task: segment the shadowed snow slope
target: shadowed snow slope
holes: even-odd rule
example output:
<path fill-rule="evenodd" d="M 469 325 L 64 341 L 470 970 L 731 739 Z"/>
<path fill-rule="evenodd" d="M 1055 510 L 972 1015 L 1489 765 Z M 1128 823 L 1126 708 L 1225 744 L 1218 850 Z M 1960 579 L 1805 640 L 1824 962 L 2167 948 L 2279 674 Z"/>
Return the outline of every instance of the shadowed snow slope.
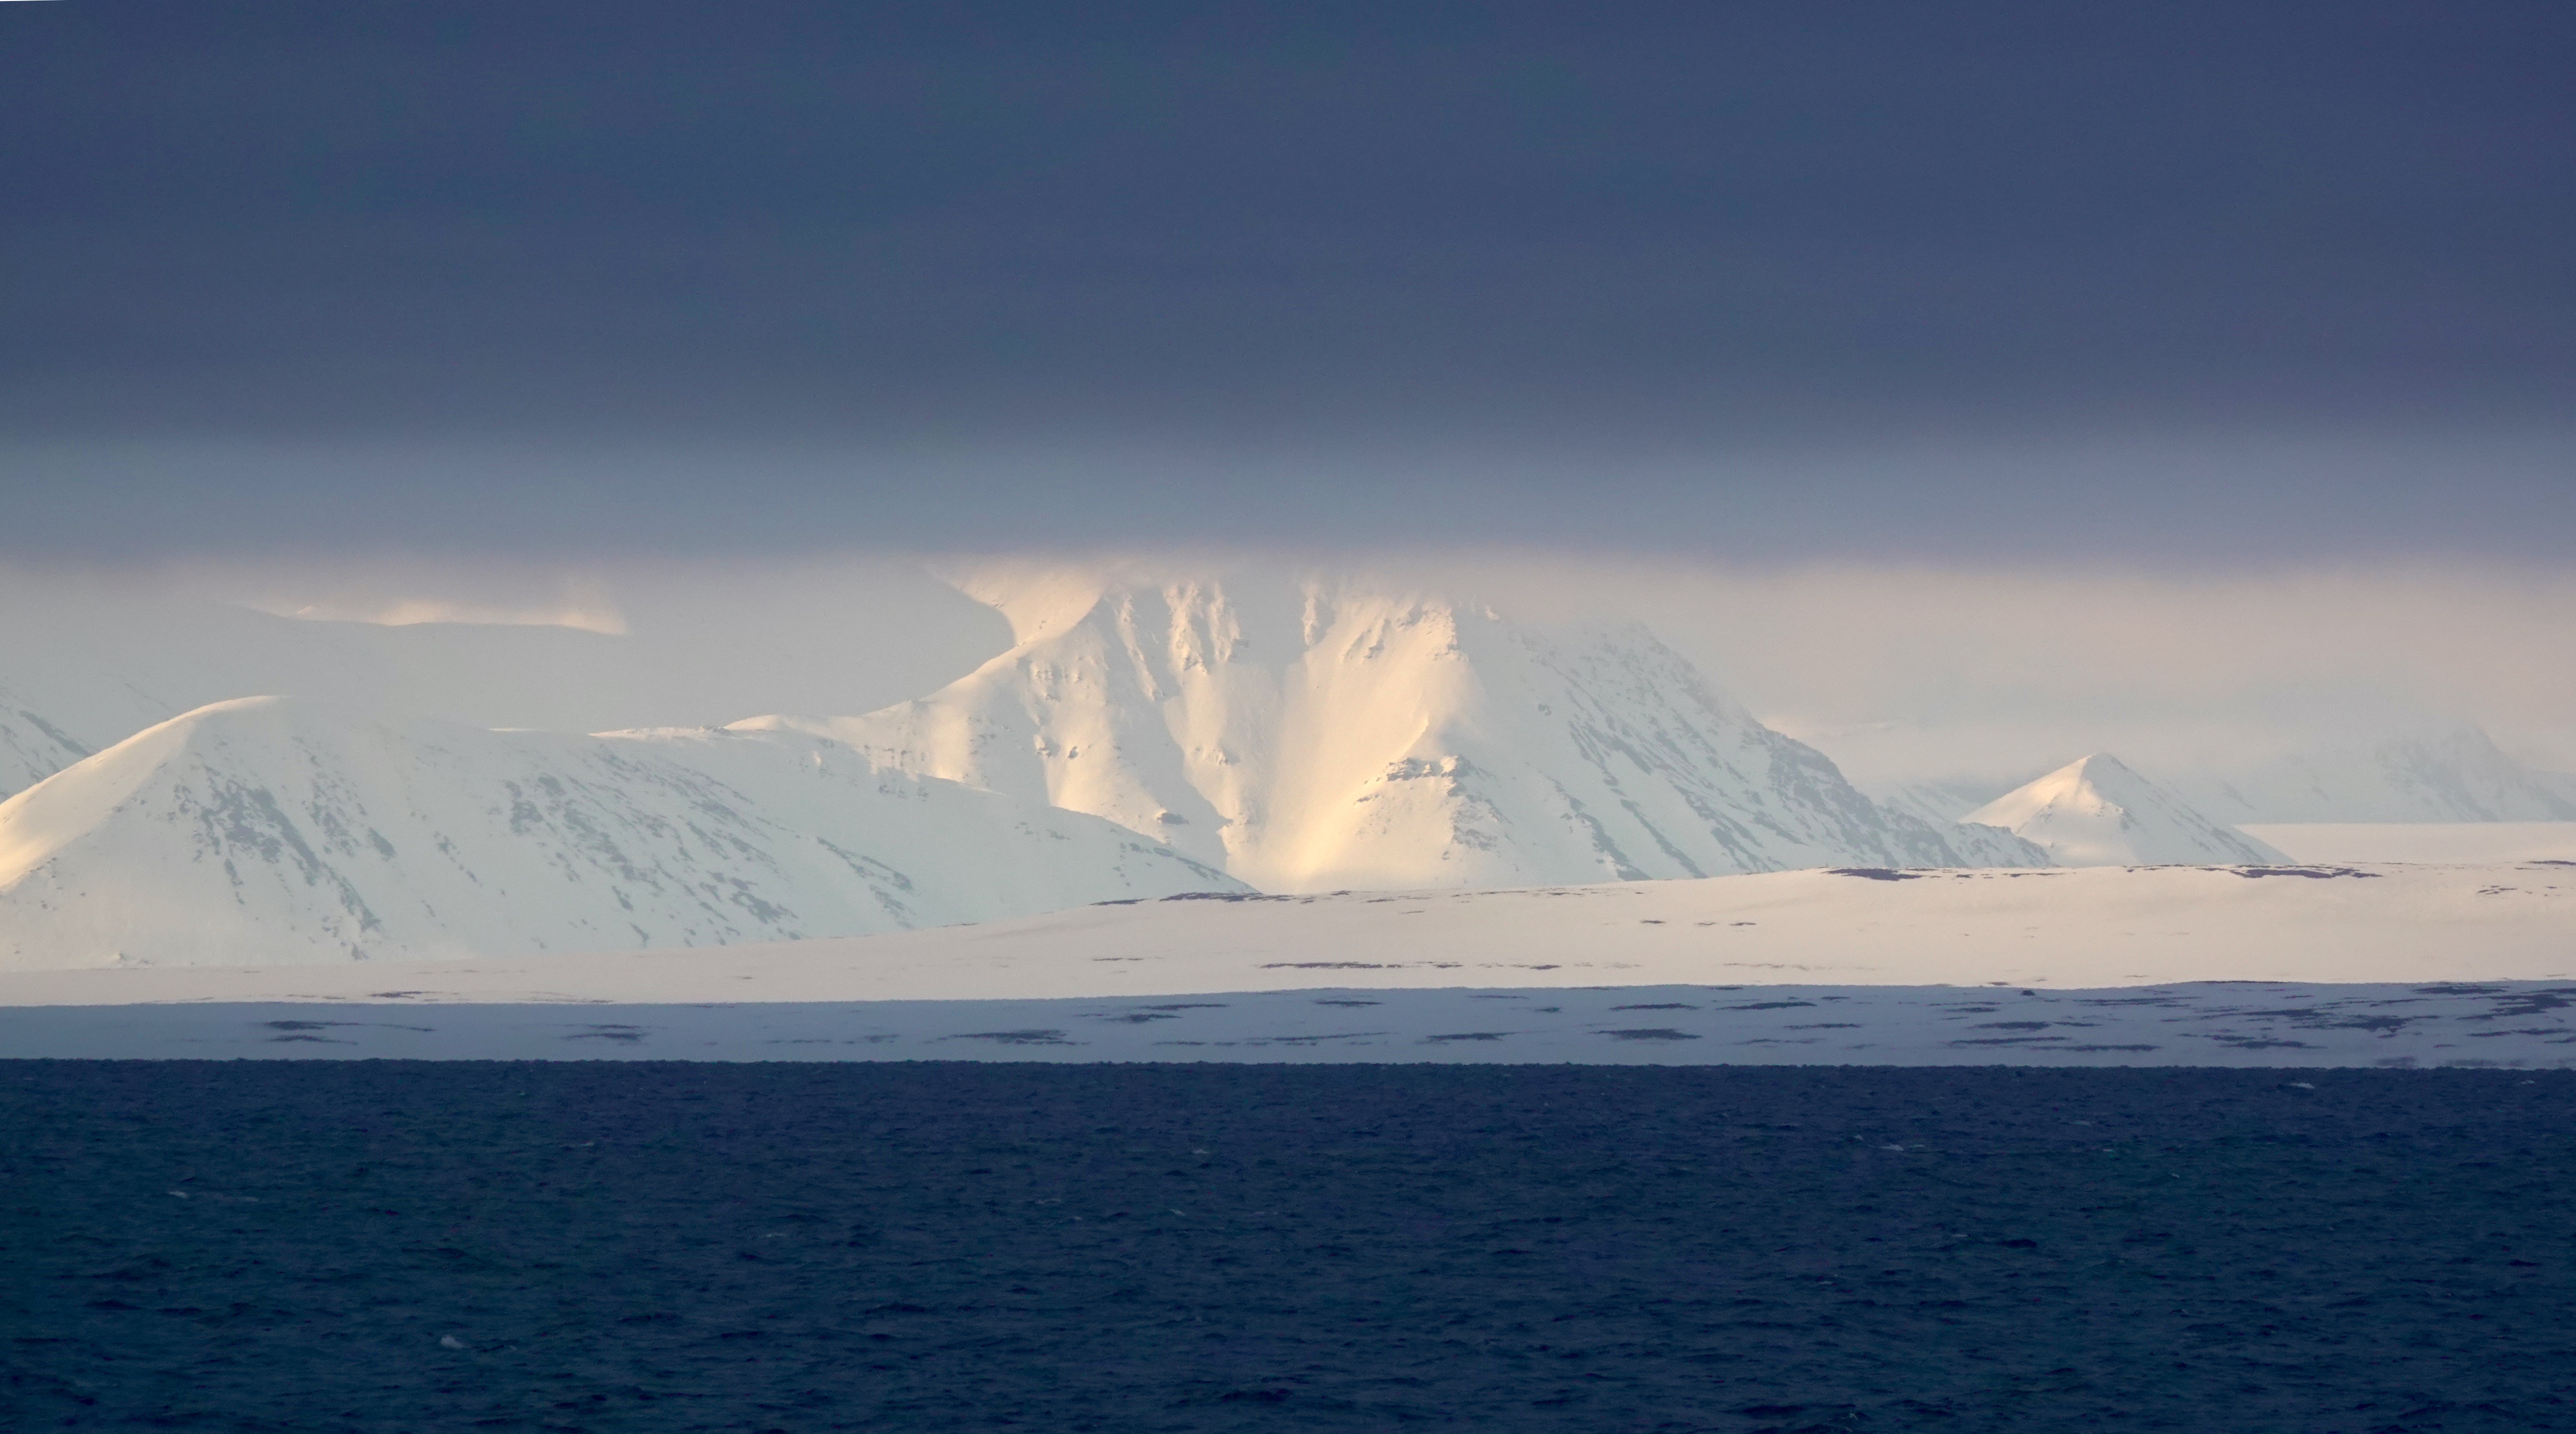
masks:
<path fill-rule="evenodd" d="M 2243 863 L 2282 862 L 2282 855 L 2266 845 L 2207 818 L 2108 754 L 2095 754 L 2050 773 L 1972 812 L 1963 820 L 2007 829 L 2044 848 L 2057 863 L 2070 866 Z"/>
<path fill-rule="evenodd" d="M 0 805 L 0 967 L 23 969 L 120 964 L 239 965 L 721 943 L 857 934 L 1013 916 L 1111 898 L 1240 887 L 1227 878 L 1105 821 L 876 766 L 844 747 L 795 734 L 658 731 L 579 736 L 348 721 L 287 698 L 249 698 L 200 708 L 81 761 Z"/>
<path fill-rule="evenodd" d="M 1870 803 L 1819 753 L 1761 725 L 1640 628 L 1549 638 L 1473 606 L 1356 583 L 1175 581 L 1157 584 L 1035 570 L 986 574 L 960 584 L 1010 617 L 1018 645 L 932 696 L 855 718 L 755 718 L 741 728 L 810 730 L 851 744 L 890 764 L 1103 816 L 1271 891 L 1491 886 L 1698 876 L 1840 864 L 1922 867 L 2044 864 L 2040 852 L 2002 833 L 1944 830 Z"/>

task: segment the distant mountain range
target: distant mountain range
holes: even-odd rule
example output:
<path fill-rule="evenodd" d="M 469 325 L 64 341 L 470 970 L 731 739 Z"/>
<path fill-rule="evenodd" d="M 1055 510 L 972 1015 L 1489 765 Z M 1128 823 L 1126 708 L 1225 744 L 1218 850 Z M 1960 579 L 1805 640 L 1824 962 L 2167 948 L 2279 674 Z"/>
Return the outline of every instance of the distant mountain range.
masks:
<path fill-rule="evenodd" d="M 1097 901 L 1177 894 L 1546 886 L 1822 867 L 1902 868 L 2256 862 L 2279 859 L 2230 821 L 2576 820 L 2576 780 L 2522 767 L 2474 730 L 2220 773 L 2140 774 L 2100 754 L 2027 784 L 1928 783 L 1865 796 L 1824 755 L 1760 723 L 1641 627 L 1528 628 L 1472 603 L 1373 580 L 990 567 L 958 582 L 1010 620 L 1011 648 L 926 697 L 862 714 L 754 717 L 725 728 L 564 735 L 386 718 L 334 701 L 251 697 L 168 715 L 140 681 L 57 654 L 45 690 L 0 689 L 0 816 L 0 966 L 259 963 L 730 943 L 855 934 L 1014 916 Z M 471 634 L 410 643 L 470 671 Z M 288 656 L 295 625 L 265 618 L 245 630 Z M 182 692 L 220 680 L 219 652 L 183 674 Z M 500 649 L 524 665 L 556 650 L 517 635 Z M 273 670 L 327 671 L 327 662 L 270 655 Z"/>
<path fill-rule="evenodd" d="M 2498 749 L 2482 730 L 2465 727 L 2401 736 L 2370 746 L 2282 756 L 2230 770 L 2178 774 L 2175 785 L 2203 810 L 2230 822 L 2423 822 L 2576 821 L 2576 776 L 2533 769 Z"/>
<path fill-rule="evenodd" d="M 2212 819 L 2232 823 L 2348 822 L 2355 823 L 2576 821 L 2576 776 L 2537 769 L 2503 752 L 2476 726 L 2398 735 L 2373 744 L 2161 770 L 2157 778 L 2166 791 Z M 1894 783 L 1871 793 L 1880 803 L 1934 822 L 1959 821 L 2012 786 L 2011 781 L 1960 778 Z"/>

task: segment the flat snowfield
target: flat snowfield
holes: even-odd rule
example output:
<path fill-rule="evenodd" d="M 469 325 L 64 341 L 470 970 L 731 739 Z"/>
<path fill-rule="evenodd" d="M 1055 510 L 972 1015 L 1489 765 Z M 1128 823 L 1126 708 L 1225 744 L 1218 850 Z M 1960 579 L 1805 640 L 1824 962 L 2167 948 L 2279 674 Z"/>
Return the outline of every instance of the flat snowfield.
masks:
<path fill-rule="evenodd" d="M 2004 986 L 2068 989 L 2215 981 L 2402 983 L 2576 979 L 2576 861 L 2460 866 L 2178 867 L 1927 871 L 1817 870 L 1704 879 L 1499 891 L 1178 898 L 1086 907 L 1016 920 L 865 937 L 699 948 L 327 966 L 122 968 L 0 973 L 0 1007 L 164 1002 L 765 1003 L 1087 998 L 1334 988 L 1531 988 L 1686 985 Z"/>
<path fill-rule="evenodd" d="M 2576 865 L 2543 862 L 2477 866 L 1796 872 L 1703 880 L 1498 892 L 1166 899 L 898 935 L 740 947 L 326 967 L 123 969 L 0 974 L 0 1050 L 32 1057 L 158 1056 L 1160 1061 L 1551 1062 L 1690 1064 L 2576 1065 L 2576 1031 L 2558 1013 L 2576 1008 Z"/>

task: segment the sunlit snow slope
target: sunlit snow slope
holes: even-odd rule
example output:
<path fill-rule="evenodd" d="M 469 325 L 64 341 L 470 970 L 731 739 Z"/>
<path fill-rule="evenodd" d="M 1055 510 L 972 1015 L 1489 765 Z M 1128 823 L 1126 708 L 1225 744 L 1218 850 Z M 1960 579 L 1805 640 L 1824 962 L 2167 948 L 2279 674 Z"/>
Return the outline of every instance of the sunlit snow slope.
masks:
<path fill-rule="evenodd" d="M 23 969 L 125 964 L 236 965 L 723 943 L 870 933 L 1033 913 L 1105 899 L 1239 888 L 1237 883 L 1106 821 L 873 765 L 858 753 L 799 734 L 651 731 L 589 737 L 345 719 L 292 699 L 254 698 L 211 705 L 151 728 L 0 804 L 0 967 Z"/>
<path fill-rule="evenodd" d="M 2280 863 L 2287 859 L 2270 847 L 2206 817 L 2108 754 L 2095 754 L 2047 774 L 1970 813 L 1965 821 L 2005 828 L 2045 849 L 2057 864 L 2071 866 L 2248 863 Z"/>
<path fill-rule="evenodd" d="M 1010 617 L 1018 645 L 936 694 L 861 717 L 753 719 L 740 727 L 826 734 L 898 766 L 1107 817 L 1270 891 L 1459 887 L 1684 877 L 1854 863 L 1909 867 L 2044 864 L 2041 853 L 2001 832 L 1938 828 L 1870 803 L 1820 754 L 1761 725 L 1640 628 L 1546 636 L 1471 605 L 1354 582 L 1123 581 L 1066 570 L 987 573 L 960 584 Z"/>

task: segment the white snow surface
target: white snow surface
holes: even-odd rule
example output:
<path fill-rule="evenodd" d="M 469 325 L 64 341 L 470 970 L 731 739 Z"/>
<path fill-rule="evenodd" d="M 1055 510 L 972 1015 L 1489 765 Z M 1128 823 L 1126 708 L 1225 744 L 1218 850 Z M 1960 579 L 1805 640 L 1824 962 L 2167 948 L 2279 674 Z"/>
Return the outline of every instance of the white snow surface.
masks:
<path fill-rule="evenodd" d="M 1511 623 L 1478 605 L 1356 580 L 1149 579 L 1026 566 L 971 574 L 960 585 L 1010 618 L 1017 645 L 937 693 L 864 716 L 750 719 L 738 729 L 807 731 L 851 744 L 888 764 L 1106 817 L 1268 891 L 1453 888 L 1701 876 L 1841 864 L 1932 866 L 2045 864 L 2039 851 L 1997 832 L 1944 829 L 1872 804 L 1820 754 L 1760 724 L 1639 627 L 1550 635 Z"/>
<path fill-rule="evenodd" d="M 2093 754 L 2043 776 L 1969 813 L 1962 821 L 2004 828 L 2044 849 L 2057 864 L 2069 866 L 2255 863 L 2287 861 L 2276 849 L 2206 817 L 2109 754 Z"/>
<path fill-rule="evenodd" d="M 354 718 L 297 700 L 267 697 L 216 703 L 152 727 L 0 803 L 0 969 L 332 963 L 841 936 L 1022 915 L 1108 898 L 1242 888 L 1230 879 L 1105 821 L 874 765 L 851 750 L 798 734 L 676 730 L 577 736 Z"/>
<path fill-rule="evenodd" d="M 1315 988 L 1584 988 L 1675 985 L 1988 986 L 2058 990 L 2194 982 L 2398 983 L 2576 980 L 2576 864 L 1903 870 L 1859 868 L 1523 890 L 1169 897 L 992 922 L 862 937 L 732 946 L 297 967 L 0 972 L 0 1006 L 194 1002 L 352 1001 L 392 995 L 427 1002 L 826 1002 L 1129 998 Z"/>

